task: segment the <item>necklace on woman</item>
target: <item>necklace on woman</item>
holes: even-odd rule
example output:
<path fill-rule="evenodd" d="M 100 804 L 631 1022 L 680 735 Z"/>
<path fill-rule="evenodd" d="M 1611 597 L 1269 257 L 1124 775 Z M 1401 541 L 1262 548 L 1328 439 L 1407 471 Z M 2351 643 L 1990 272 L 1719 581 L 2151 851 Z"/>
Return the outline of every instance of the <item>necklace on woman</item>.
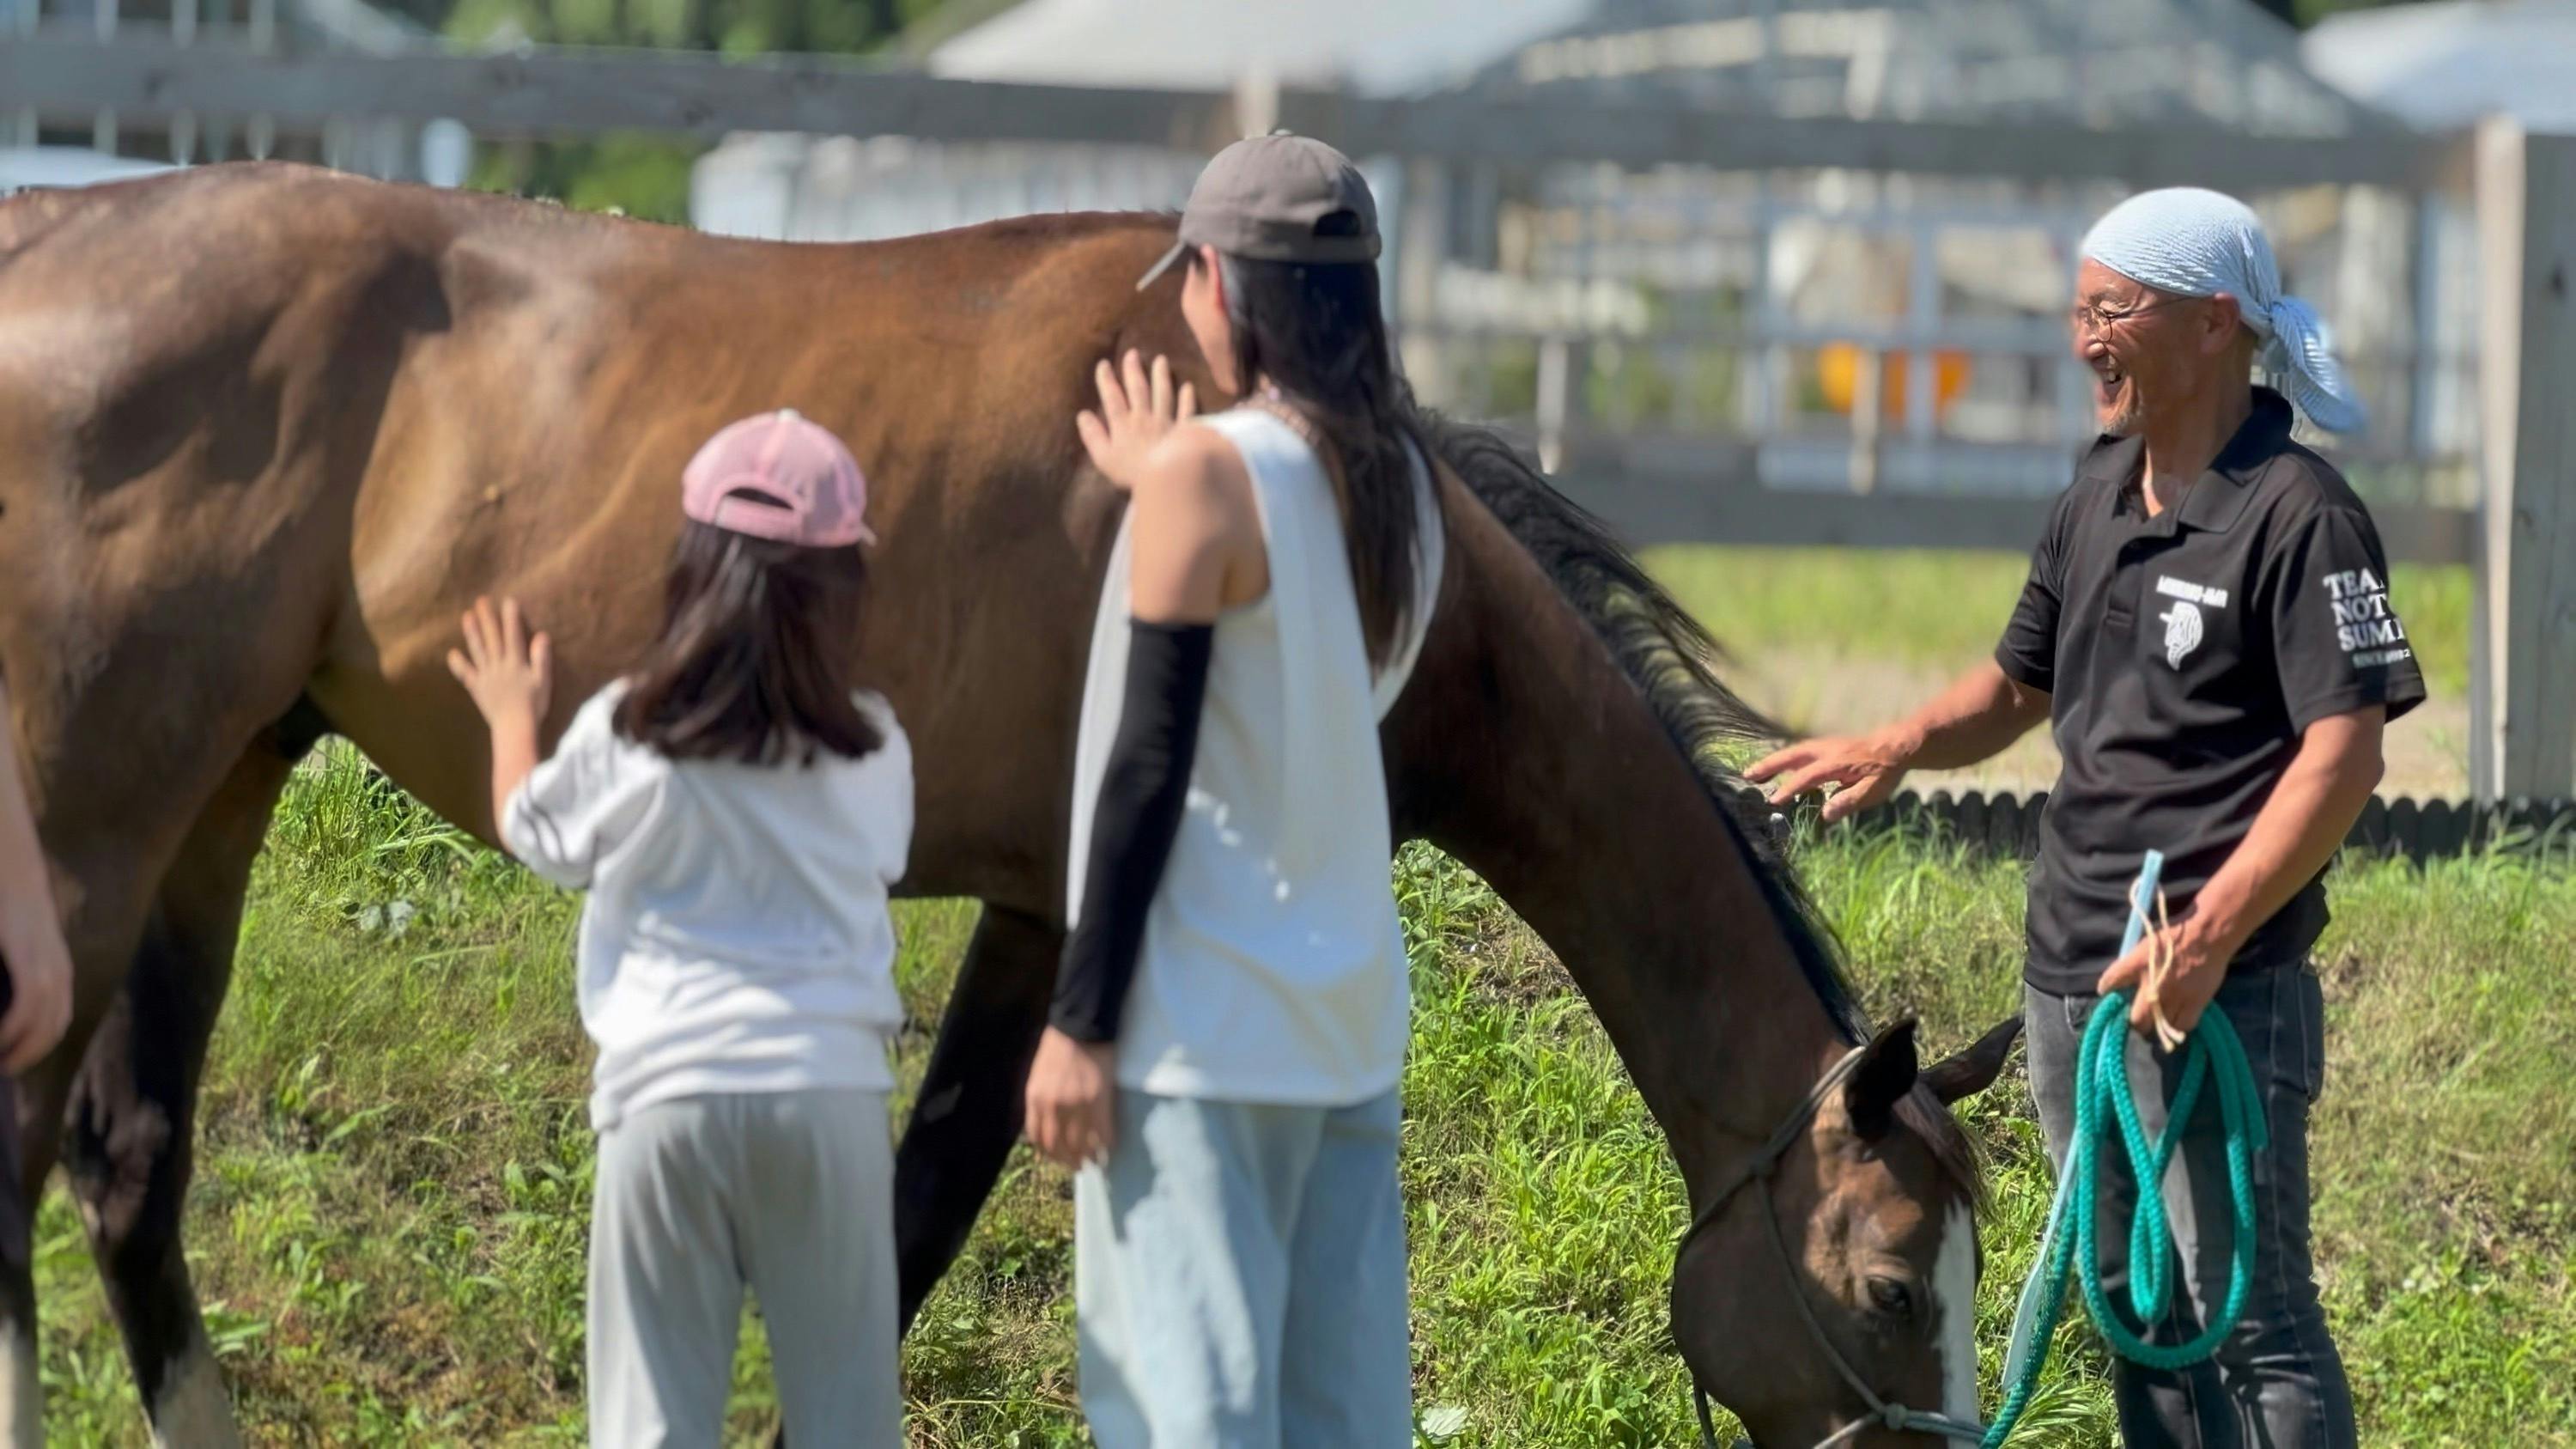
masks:
<path fill-rule="evenodd" d="M 1320 452 L 1324 452 L 1324 440 L 1320 431 L 1311 418 L 1289 401 L 1276 384 L 1265 379 L 1258 391 L 1244 399 L 1245 405 L 1270 413 L 1289 425 L 1305 441 Z"/>

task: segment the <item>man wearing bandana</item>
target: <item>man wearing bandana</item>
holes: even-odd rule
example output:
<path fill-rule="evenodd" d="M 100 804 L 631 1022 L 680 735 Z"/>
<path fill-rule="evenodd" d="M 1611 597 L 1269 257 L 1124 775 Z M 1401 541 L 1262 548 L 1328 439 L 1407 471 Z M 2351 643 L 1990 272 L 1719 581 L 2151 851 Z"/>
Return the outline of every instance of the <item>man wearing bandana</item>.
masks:
<path fill-rule="evenodd" d="M 1961 768 L 1991 757 L 2045 719 L 2063 756 L 2029 887 L 2025 987 L 2032 1087 L 2053 1158 L 2063 1163 L 2072 1131 L 2075 1047 L 2101 993 L 2132 994 L 2129 1058 L 2148 1132 L 2158 1132 L 2183 1059 L 2158 1041 L 2222 1010 L 2249 1052 L 2268 1117 L 2269 1145 L 2253 1162 L 2259 1235 L 2246 1310 L 2211 1362 L 2178 1373 L 2115 1365 L 2121 1436 L 2131 1448 L 2348 1449 L 2356 1440 L 2350 1393 L 2315 1290 L 2309 1222 L 2308 1115 L 2323 1084 L 2323 1007 L 2309 953 L 2327 920 L 2323 872 L 2382 777 L 2381 731 L 2425 696 L 2370 514 L 2330 462 L 2292 440 L 2294 410 L 2328 433 L 2354 433 L 2366 420 L 2313 310 L 2283 292 L 2271 246 L 2251 209 L 2219 193 L 2181 187 L 2135 195 L 2102 218 L 2084 240 L 2070 324 L 2076 353 L 2093 374 L 2101 430 L 2039 539 L 2026 587 L 1994 656 L 1908 718 L 1867 735 L 1802 742 L 1751 768 L 1778 800 L 1832 786 L 1823 814 L 1833 820 L 1889 799 L 1908 770 Z M 2150 1338 L 2172 1344 L 2195 1336 L 2226 1295 L 2231 1266 L 2230 1189 L 2216 1092 L 2202 1093 L 2162 1187 L 2188 1288 Z M 2169 920 L 2120 957 L 2129 891 L 2147 849 L 2162 850 Z M 2105 1252 L 2121 1253 L 2136 1186 L 2114 1151 L 2099 1200 Z M 2104 1274 L 2118 1303 L 2128 1264 Z"/>

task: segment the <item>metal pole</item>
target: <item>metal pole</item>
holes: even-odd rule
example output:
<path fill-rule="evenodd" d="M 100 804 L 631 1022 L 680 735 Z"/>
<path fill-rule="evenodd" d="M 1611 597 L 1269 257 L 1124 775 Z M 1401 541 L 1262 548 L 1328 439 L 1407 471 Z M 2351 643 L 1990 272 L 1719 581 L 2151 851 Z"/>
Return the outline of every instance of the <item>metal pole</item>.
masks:
<path fill-rule="evenodd" d="M 93 149 L 108 155 L 116 155 L 118 148 L 118 130 L 115 112 L 111 107 L 101 107 L 93 117 Z M 101 44 L 113 43 L 118 26 L 119 12 L 118 0 L 93 0 L 96 37 Z"/>
<path fill-rule="evenodd" d="M 1538 345 L 1535 410 L 1541 468 L 1549 474 L 1557 473 L 1563 465 L 1572 371 L 1567 340 L 1561 336 L 1549 336 Z"/>
<path fill-rule="evenodd" d="M 1882 359 L 1876 343 L 1858 343 L 1851 409 L 1852 443 L 1851 471 L 1853 491 L 1869 495 L 1878 491 L 1880 480 L 1880 410 L 1882 406 Z"/>

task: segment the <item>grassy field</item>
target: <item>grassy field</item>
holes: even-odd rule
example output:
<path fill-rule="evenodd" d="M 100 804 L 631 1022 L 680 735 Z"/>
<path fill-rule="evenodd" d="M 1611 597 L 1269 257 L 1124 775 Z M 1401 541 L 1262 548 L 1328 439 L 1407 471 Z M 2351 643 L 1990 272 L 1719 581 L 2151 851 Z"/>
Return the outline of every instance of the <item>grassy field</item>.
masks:
<path fill-rule="evenodd" d="M 1675 547 L 1649 551 L 1648 564 L 1728 646 L 1807 650 L 1823 659 L 1856 658 L 1961 666 L 1991 653 L 2024 583 L 2027 559 L 2002 552 Z M 2457 696 L 2467 689 L 2472 579 L 2466 567 L 2399 564 L 2392 568 L 2391 601 L 2402 617 L 2433 694 Z"/>
<path fill-rule="evenodd" d="M 582 1249 L 593 1147 L 584 1123 L 587 1055 L 573 1012 L 568 955 L 576 903 L 461 841 L 340 751 L 296 779 L 259 871 L 241 959 L 209 1076 L 191 1246 L 219 1352 L 256 1443 L 529 1445 L 579 1442 Z M 2318 1137 L 2323 1276 L 2373 1445 L 2576 1445 L 2576 1102 L 2562 1065 L 2576 1056 L 2576 866 L 2491 857 L 2415 871 L 2377 863 L 2342 870 L 2325 956 L 2333 1035 Z M 1681 1445 L 1691 1441 L 1684 1380 L 1666 1341 L 1664 1283 L 1683 1200 L 1652 1125 L 1562 969 L 1471 874 L 1421 851 L 1398 868 L 1418 995 L 1404 1165 L 1412 1223 L 1418 1405 L 1446 1443 L 1506 1446 Z M 918 1446 L 1080 1444 L 1073 1390 L 1066 1179 L 1021 1157 L 906 1350 Z M 1875 1011 L 1917 1010 L 1944 1051 L 2014 1006 L 2020 911 L 2018 873 L 1922 842 L 1828 840 L 1802 852 Z M 140 1421 L 74 1216 L 57 1197 L 40 1219 L 43 1362 L 56 1443 L 142 1444 Z M 2047 1187 L 2018 1074 L 1970 1110 L 2000 1181 L 1981 1305 L 1990 1354 L 2036 1235 Z M 903 987 L 918 1023 L 897 1048 L 904 1073 L 916 1074 L 973 908 L 930 902 L 904 909 Z M 2110 1443 L 2098 1354 L 2069 1327 L 2029 1444 Z M 1805 628 L 1862 633 L 1875 609 L 1754 604 L 1768 622 L 1710 611 L 1737 640 Z M 756 1322 L 748 1326 L 734 1425 L 752 1443 L 772 1421 Z M 1795 561 L 1754 590 L 1739 559 L 1701 599 L 1799 591 Z M 1976 586 L 1980 568 L 1928 559 L 1917 576 L 1939 597 Z"/>

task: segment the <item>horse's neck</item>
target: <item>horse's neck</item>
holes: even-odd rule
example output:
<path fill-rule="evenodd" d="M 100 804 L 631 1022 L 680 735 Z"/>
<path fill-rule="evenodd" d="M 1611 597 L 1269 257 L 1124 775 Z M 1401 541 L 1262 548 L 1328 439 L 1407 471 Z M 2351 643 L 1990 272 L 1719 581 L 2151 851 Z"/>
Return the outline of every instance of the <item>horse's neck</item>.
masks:
<path fill-rule="evenodd" d="M 1772 907 L 1753 863 L 1650 708 L 1593 633 L 1489 518 L 1477 513 L 1452 527 L 1460 574 L 1396 720 L 1392 767 L 1401 823 L 1474 867 L 1556 952 L 1584 992 L 1694 1184 L 1766 1135 L 1845 1045 Z"/>

